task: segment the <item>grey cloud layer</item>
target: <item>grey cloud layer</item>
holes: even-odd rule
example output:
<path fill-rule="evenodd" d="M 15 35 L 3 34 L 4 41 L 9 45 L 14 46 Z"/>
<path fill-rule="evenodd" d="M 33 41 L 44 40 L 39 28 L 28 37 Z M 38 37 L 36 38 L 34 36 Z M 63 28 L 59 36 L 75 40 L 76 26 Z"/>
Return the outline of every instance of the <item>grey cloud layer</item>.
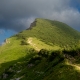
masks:
<path fill-rule="evenodd" d="M 71 26 L 72 26 L 77 29 L 80 29 L 79 24 L 80 26 L 80 18 L 79 20 L 80 15 L 79 11 L 72 7 L 70 7 L 70 4 L 72 0 L 0 0 L 0 28 L 9 29 L 15 30 L 16 31 L 20 31 L 29 27 L 30 23 L 37 17 L 46 18 L 54 20 L 54 19 L 57 20 L 62 21 L 66 23 Z"/>

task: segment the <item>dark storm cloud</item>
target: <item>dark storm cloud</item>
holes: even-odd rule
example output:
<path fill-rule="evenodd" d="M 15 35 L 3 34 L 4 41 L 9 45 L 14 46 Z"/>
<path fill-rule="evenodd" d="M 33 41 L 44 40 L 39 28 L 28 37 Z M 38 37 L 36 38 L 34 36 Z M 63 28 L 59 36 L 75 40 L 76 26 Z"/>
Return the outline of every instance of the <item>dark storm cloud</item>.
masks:
<path fill-rule="evenodd" d="M 30 6 L 30 1 L 28 0 L 29 1 L 25 0 L 1 0 L 0 3 L 0 27 L 3 28 L 8 29 L 12 29 L 18 31 L 25 29 L 30 25 L 25 24 L 28 23 L 28 19 L 31 17 L 34 17 L 34 15 L 37 15 L 37 10 L 36 12 L 35 9 L 30 7 L 31 5 Z M 36 13 L 34 13 L 35 11 Z"/>
<path fill-rule="evenodd" d="M 72 7 L 70 7 L 71 0 L 0 0 L 0 28 L 7 29 L 11 29 L 16 31 L 20 31 L 29 27 L 30 23 L 36 18 L 38 17 L 52 19 L 52 20 L 56 19 L 57 20 L 62 21 L 72 26 L 77 29 L 79 29 L 80 27 L 79 28 L 80 22 L 80 14 L 78 10 Z"/>

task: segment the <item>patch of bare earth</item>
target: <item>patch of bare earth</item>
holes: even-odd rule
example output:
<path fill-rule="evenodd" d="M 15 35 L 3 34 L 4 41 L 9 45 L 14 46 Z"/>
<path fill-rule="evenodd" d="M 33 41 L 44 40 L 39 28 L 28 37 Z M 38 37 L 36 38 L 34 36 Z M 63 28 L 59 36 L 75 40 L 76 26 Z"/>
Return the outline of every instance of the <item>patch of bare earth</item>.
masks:
<path fill-rule="evenodd" d="M 39 51 L 41 50 L 35 45 L 37 44 L 33 43 L 33 39 L 32 38 L 28 38 L 27 42 L 36 50 Z"/>

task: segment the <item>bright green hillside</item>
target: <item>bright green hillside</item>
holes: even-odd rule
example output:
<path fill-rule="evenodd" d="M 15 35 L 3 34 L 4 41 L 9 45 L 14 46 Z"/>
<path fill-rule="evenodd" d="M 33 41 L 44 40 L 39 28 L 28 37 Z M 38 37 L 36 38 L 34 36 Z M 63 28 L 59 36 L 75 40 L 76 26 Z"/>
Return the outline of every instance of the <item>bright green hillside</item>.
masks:
<path fill-rule="evenodd" d="M 63 23 L 58 21 L 54 21 L 45 19 L 41 19 L 37 18 L 31 25 L 30 28 L 19 33 L 7 39 L 3 45 L 1 46 L 0 47 L 0 80 L 79 80 L 80 78 L 80 33 L 77 31 L 73 29 L 67 25 Z"/>
<path fill-rule="evenodd" d="M 69 49 L 69 46 L 74 47 L 76 44 L 76 42 L 77 44 L 80 38 L 80 33 L 77 31 L 73 29 L 67 25 L 61 22 L 57 21 L 53 21 L 45 19 L 36 19 L 31 25 L 30 29 L 23 31 L 17 35 L 15 35 L 19 38 L 31 37 L 35 37 L 39 39 L 47 44 L 52 45 L 57 45 L 61 47 L 67 47 L 67 45 Z"/>

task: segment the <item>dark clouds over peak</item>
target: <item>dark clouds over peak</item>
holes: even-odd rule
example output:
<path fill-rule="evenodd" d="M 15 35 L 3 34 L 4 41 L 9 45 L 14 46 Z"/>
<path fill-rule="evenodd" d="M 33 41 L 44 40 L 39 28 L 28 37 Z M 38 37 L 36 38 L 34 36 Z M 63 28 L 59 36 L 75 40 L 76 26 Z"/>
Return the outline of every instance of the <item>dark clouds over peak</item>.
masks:
<path fill-rule="evenodd" d="M 73 27 L 77 29 L 80 29 L 80 12 L 78 11 L 79 7 L 78 8 L 78 9 L 71 6 L 70 7 L 71 3 L 72 0 L 0 0 L 0 28 L 7 29 L 11 29 L 16 31 L 20 31 L 29 27 L 30 23 L 33 22 L 34 19 L 38 17 L 43 18 L 51 19 L 54 20 L 54 19 L 64 22 Z M 79 2 L 78 3 L 79 5 Z"/>

